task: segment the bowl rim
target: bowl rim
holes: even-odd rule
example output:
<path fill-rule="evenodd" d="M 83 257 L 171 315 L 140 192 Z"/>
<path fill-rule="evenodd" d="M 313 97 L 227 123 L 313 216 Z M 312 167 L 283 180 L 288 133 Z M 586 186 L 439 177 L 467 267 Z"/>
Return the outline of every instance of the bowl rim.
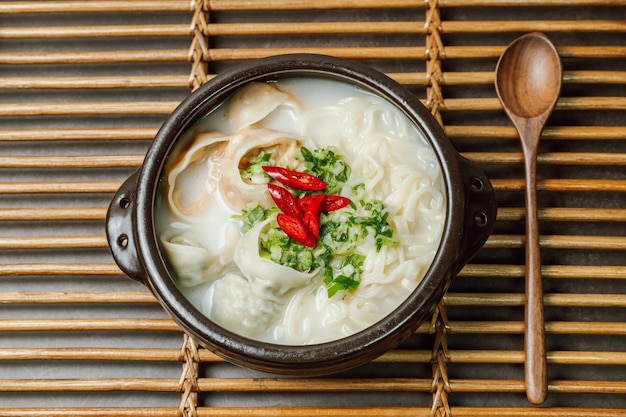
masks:
<path fill-rule="evenodd" d="M 210 350 L 228 360 L 253 369 L 281 373 L 306 371 L 308 375 L 328 373 L 354 366 L 373 359 L 408 338 L 435 308 L 447 289 L 458 267 L 465 214 L 464 184 L 458 160 L 458 154 L 435 119 L 418 98 L 407 89 L 384 74 L 359 63 L 318 54 L 287 54 L 274 56 L 244 63 L 215 77 L 192 93 L 176 108 L 163 124 L 146 155 L 138 176 L 134 224 L 139 259 L 147 275 L 147 281 L 152 291 L 176 322 Z M 446 218 L 443 234 L 435 257 L 423 279 L 407 298 L 387 316 L 367 328 L 347 337 L 323 343 L 299 346 L 268 343 L 241 336 L 212 322 L 189 302 L 170 277 L 160 253 L 153 219 L 157 187 L 165 159 L 180 135 L 208 111 L 226 98 L 239 87 L 249 82 L 303 74 L 330 77 L 356 83 L 393 103 L 416 124 L 432 147 L 439 161 L 447 197 Z"/>

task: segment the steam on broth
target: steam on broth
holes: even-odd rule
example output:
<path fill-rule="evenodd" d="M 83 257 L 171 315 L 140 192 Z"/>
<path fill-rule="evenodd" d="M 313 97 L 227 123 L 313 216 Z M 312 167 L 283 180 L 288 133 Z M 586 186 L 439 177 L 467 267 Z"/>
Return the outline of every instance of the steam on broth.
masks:
<path fill-rule="evenodd" d="M 419 283 L 432 263 L 444 229 L 446 199 L 441 168 L 435 153 L 419 131 L 404 114 L 388 102 L 353 85 L 327 79 L 293 77 L 270 82 L 250 82 L 194 126 L 176 145 L 165 165 L 156 206 L 156 225 L 161 247 L 176 283 L 191 303 L 213 321 L 234 332 L 253 339 L 287 345 L 315 344 L 338 339 L 355 333 L 379 321 L 400 305 Z M 324 189 L 307 189 L 312 181 L 323 180 Z"/>

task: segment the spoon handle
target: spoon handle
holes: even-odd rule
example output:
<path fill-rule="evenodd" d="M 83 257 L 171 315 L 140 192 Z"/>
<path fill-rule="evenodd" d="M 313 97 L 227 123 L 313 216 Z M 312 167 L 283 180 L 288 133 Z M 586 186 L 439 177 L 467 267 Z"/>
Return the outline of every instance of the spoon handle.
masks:
<path fill-rule="evenodd" d="M 536 146 L 525 150 L 526 180 L 526 241 L 525 324 L 524 342 L 526 355 L 525 368 L 526 393 L 529 401 L 534 404 L 540 404 L 545 401 L 547 394 L 547 369 L 542 280 L 537 207 L 536 200 L 536 159 L 537 153 Z"/>

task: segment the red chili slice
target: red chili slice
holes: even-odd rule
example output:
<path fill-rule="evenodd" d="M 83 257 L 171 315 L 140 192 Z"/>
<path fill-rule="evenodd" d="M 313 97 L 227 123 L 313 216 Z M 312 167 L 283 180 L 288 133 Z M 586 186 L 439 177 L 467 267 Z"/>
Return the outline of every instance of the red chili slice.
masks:
<path fill-rule="evenodd" d="M 271 177 L 282 184 L 297 190 L 304 191 L 319 191 L 326 188 L 326 183 L 319 178 L 313 175 L 305 173 L 274 166 L 262 166 L 263 170 Z"/>
<path fill-rule="evenodd" d="M 303 216 L 302 221 L 305 226 L 309 231 L 313 237 L 317 240 L 319 237 L 320 221 L 319 216 L 316 216 L 310 212 L 305 212 Z"/>
<path fill-rule="evenodd" d="M 317 245 L 317 241 L 308 229 L 299 218 L 282 213 L 278 214 L 276 219 L 279 226 L 291 239 L 308 247 L 313 248 Z"/>
<path fill-rule="evenodd" d="M 320 216 L 325 199 L 327 195 L 321 194 L 314 195 L 308 196 L 306 209 L 305 207 L 304 212 L 302 217 L 302 221 L 316 239 L 319 237 L 320 221 Z"/>
<path fill-rule="evenodd" d="M 345 207 L 350 204 L 350 199 L 346 197 L 338 195 L 327 195 L 323 204 L 322 209 L 325 212 L 329 212 L 337 210 Z"/>
<path fill-rule="evenodd" d="M 270 195 L 278 207 L 282 212 L 294 217 L 298 218 L 302 215 L 302 211 L 298 202 L 295 196 L 285 188 L 272 184 L 268 184 L 268 190 Z"/>
<path fill-rule="evenodd" d="M 324 200 L 321 209 L 322 212 L 326 213 L 340 209 L 347 206 L 350 202 L 350 199 L 346 197 L 338 195 L 324 195 Z M 312 198 L 316 195 L 309 195 L 298 198 L 298 202 L 300 206 L 304 211 L 311 204 Z"/>

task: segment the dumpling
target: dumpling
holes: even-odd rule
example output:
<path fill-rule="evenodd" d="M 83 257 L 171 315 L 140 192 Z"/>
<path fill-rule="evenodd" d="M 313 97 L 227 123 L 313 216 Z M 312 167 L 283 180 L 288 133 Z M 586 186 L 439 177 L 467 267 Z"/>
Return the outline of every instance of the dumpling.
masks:
<path fill-rule="evenodd" d="M 229 273 L 214 284 L 212 297 L 207 300 L 211 319 L 220 325 L 247 337 L 251 337 L 266 332 L 268 327 L 274 320 L 280 305 L 273 301 L 258 295 L 246 279 L 234 273 Z"/>
<path fill-rule="evenodd" d="M 219 132 L 200 134 L 182 158 L 170 166 L 166 166 L 167 178 L 167 201 L 172 211 L 179 216 L 189 221 L 193 221 L 207 209 L 211 201 L 216 196 L 211 194 L 217 190 L 222 171 L 222 162 L 224 153 L 230 138 Z"/>
<path fill-rule="evenodd" d="M 264 82 L 252 82 L 239 89 L 229 100 L 227 112 L 227 117 L 234 132 L 238 132 L 240 130 L 256 123 L 263 119 L 279 106 L 288 102 L 291 97 L 287 94 L 280 91 L 272 85 Z"/>
<path fill-rule="evenodd" d="M 294 156 L 302 143 L 296 138 L 286 137 L 284 133 L 262 128 L 247 128 L 233 136 L 224 152 L 222 160 L 222 174 L 219 185 L 224 200 L 231 209 L 239 212 L 251 203 L 257 203 L 266 208 L 271 207 L 273 203 L 267 191 L 267 183 L 253 183 L 243 179 L 239 169 L 246 168 L 252 155 L 256 155 L 262 150 L 278 155 L 282 158 Z"/>
<path fill-rule="evenodd" d="M 292 268 L 281 265 L 274 262 L 269 259 L 263 258 L 259 255 L 259 244 L 260 234 L 267 228 L 274 217 L 270 218 L 257 224 L 240 239 L 235 248 L 233 259 L 243 275 L 247 278 L 251 285 L 261 293 L 267 293 L 269 296 L 274 295 L 280 297 L 293 288 L 299 288 L 304 286 L 316 275 L 318 269 L 307 273 L 300 272 Z"/>
<path fill-rule="evenodd" d="M 227 237 L 221 250 L 215 254 L 211 254 L 191 233 L 182 232 L 171 236 L 162 236 L 161 242 L 168 260 L 176 274 L 177 282 L 183 287 L 193 287 L 218 278 L 223 275 L 233 258 L 234 244 L 234 240 Z"/>

